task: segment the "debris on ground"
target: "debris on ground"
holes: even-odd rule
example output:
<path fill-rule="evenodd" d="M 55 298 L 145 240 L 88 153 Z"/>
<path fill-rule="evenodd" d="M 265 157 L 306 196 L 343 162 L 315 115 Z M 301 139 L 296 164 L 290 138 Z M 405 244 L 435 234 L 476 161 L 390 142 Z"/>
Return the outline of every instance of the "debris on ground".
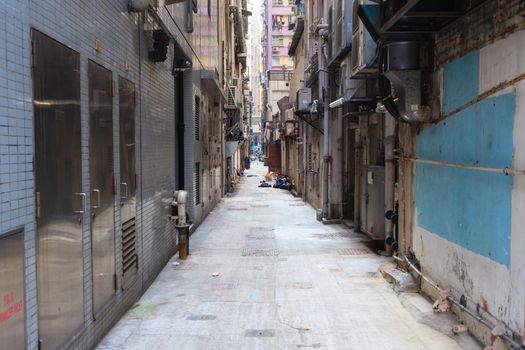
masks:
<path fill-rule="evenodd" d="M 272 187 L 272 185 L 264 180 L 262 181 L 261 181 L 258 187 Z"/>
<path fill-rule="evenodd" d="M 451 305 L 447 298 L 445 297 L 440 297 L 433 305 L 433 311 L 436 313 L 443 313 L 449 311 L 451 307 Z"/>
<path fill-rule="evenodd" d="M 180 262 L 174 261 L 176 262 L 172 262 L 172 266 L 175 267 L 176 267 L 180 265 Z"/>
<path fill-rule="evenodd" d="M 218 272 L 214 272 L 213 274 L 212 272 L 212 277 L 218 277 L 219 275 L 219 273 Z"/>
<path fill-rule="evenodd" d="M 292 188 L 291 180 L 288 176 L 282 175 L 278 175 L 275 180 L 275 184 L 272 186 L 275 188 L 289 190 L 293 189 Z"/>
<path fill-rule="evenodd" d="M 462 324 L 457 324 L 453 326 L 452 331 L 454 334 L 458 334 L 463 333 L 467 331 L 468 331 L 468 329 L 466 325 Z"/>

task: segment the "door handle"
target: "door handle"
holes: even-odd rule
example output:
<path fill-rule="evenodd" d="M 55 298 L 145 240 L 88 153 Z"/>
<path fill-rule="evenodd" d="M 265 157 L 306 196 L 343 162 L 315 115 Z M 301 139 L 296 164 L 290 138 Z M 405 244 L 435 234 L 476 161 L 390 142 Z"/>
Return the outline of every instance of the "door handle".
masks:
<path fill-rule="evenodd" d="M 41 215 L 41 207 L 40 192 L 36 192 L 36 218 L 39 219 Z"/>
<path fill-rule="evenodd" d="M 123 197 L 121 194 L 121 199 L 127 199 L 129 194 L 129 187 L 127 183 L 126 182 L 122 182 L 121 185 L 125 187 L 125 193 L 124 191 L 125 195 Z"/>
<path fill-rule="evenodd" d="M 86 209 L 86 193 L 73 193 L 74 196 L 78 196 L 82 198 L 82 209 L 78 211 L 73 211 L 74 213 L 79 214 L 84 214 Z"/>
<path fill-rule="evenodd" d="M 97 204 L 93 206 L 92 205 L 92 209 L 96 209 L 100 208 L 100 190 L 98 189 L 94 189 L 91 191 L 97 194 Z"/>

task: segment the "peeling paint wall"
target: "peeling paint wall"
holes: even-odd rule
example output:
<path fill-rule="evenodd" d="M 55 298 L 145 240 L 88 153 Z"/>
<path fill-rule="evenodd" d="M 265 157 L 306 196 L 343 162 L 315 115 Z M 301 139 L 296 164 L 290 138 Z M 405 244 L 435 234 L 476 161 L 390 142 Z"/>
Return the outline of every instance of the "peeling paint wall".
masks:
<path fill-rule="evenodd" d="M 414 167 L 414 200 L 415 212 L 412 248 L 420 262 L 423 270 L 443 288 L 450 288 L 455 297 L 466 296 L 470 308 L 475 309 L 477 305 L 521 335 L 525 336 L 525 259 L 522 253 L 525 248 L 525 236 L 522 231 L 525 224 L 525 177 L 438 165 L 417 163 Z M 523 6 L 516 1 L 489 1 L 486 5 L 440 32 L 436 38 L 436 80 L 440 82 L 442 109 L 446 117 L 436 124 L 424 128 L 416 137 L 416 156 L 423 159 L 496 168 L 525 169 L 525 85 L 520 78 L 525 72 L 525 33 L 516 22 L 517 13 L 523 13 Z M 479 26 L 467 30 L 459 23 Z M 508 6 L 505 12 L 501 6 Z"/>

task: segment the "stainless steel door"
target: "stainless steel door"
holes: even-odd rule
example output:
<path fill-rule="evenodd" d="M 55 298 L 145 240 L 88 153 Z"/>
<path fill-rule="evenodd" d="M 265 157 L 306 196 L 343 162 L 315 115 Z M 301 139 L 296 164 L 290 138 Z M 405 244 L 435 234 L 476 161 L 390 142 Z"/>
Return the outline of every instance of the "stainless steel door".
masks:
<path fill-rule="evenodd" d="M 136 209 L 136 170 L 135 115 L 135 87 L 133 83 L 126 79 L 119 77 L 119 115 L 120 135 L 120 173 L 121 181 L 120 185 L 121 193 L 121 217 L 122 223 L 127 222 L 135 217 Z"/>
<path fill-rule="evenodd" d="M 37 231 L 38 243 L 37 250 L 38 312 L 39 332 L 42 349 L 56 349 L 68 341 L 81 327 L 84 319 L 82 237 L 82 215 L 85 210 L 85 194 L 81 193 L 81 131 L 80 108 L 80 73 L 79 54 L 37 31 L 32 31 L 34 54 L 33 84 L 34 91 L 35 168 Z"/>
<path fill-rule="evenodd" d="M 25 327 L 24 278 L 24 236 L 21 230 L 20 231 L 0 237 L 0 343 L 2 348 L 9 349 L 24 349 L 26 340 L 25 335 Z"/>
<path fill-rule="evenodd" d="M 90 125 L 89 147 L 90 157 L 91 216 L 93 287 L 93 303 L 95 314 L 102 307 L 115 295 L 115 242 L 114 219 L 114 201 L 115 197 L 113 167 L 113 121 L 112 117 L 113 103 L 113 87 L 112 72 L 92 61 L 89 61 L 88 72 L 89 77 Z"/>
<path fill-rule="evenodd" d="M 138 273 L 138 264 L 136 228 L 135 222 L 136 208 L 136 191 L 137 187 L 136 178 L 136 158 L 135 127 L 135 117 L 136 95 L 134 84 L 128 80 L 121 77 L 119 79 L 119 118 L 120 140 L 120 172 L 121 210 L 122 236 L 121 253 L 122 251 L 122 269 L 121 271 L 124 289 L 132 279 Z"/>

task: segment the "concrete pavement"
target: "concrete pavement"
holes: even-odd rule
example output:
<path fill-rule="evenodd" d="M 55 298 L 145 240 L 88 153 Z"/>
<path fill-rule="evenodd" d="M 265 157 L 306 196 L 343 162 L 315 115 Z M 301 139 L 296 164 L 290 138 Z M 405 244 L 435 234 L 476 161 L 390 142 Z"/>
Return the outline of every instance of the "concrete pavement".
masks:
<path fill-rule="evenodd" d="M 388 260 L 373 253 L 368 247 L 369 241 L 365 236 L 351 232 L 343 226 L 325 226 L 316 221 L 314 209 L 283 190 L 257 187 L 265 170 L 261 165 L 254 165 L 234 195 L 223 200 L 195 232 L 191 239 L 189 259 L 175 266 L 176 257 L 169 263 L 141 299 L 112 330 L 98 346 L 99 350 L 128 349 L 289 349 L 315 348 L 326 349 L 429 349 L 442 350 L 461 349 L 455 340 L 417 321 L 415 317 L 404 308 L 391 287 L 378 272 L 379 265 Z M 412 296 L 421 312 L 432 312 L 430 303 L 417 294 Z M 214 272 L 220 273 L 218 277 L 211 277 Z"/>

